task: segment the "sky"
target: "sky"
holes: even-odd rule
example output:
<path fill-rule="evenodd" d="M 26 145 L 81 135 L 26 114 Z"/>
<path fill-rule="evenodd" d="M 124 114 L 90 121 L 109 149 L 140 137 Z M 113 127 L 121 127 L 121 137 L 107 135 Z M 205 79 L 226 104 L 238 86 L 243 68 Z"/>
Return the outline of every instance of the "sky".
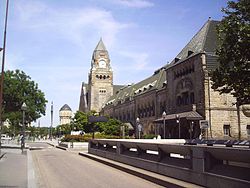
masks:
<path fill-rule="evenodd" d="M 74 113 L 78 110 L 82 82 L 88 82 L 88 74 L 90 70 L 92 54 L 98 42 L 102 39 L 109 53 L 114 76 L 114 85 L 125 85 L 131 83 L 136 83 L 152 75 L 154 71 L 172 61 L 181 50 L 206 22 L 210 16 L 212 20 L 221 20 L 224 14 L 220 11 L 222 7 L 226 7 L 227 0 L 10 0 L 7 34 L 6 53 L 5 70 L 22 70 L 36 82 L 48 101 L 45 115 L 32 125 L 37 126 L 40 120 L 40 126 L 51 126 L 51 104 L 53 100 L 53 127 L 59 125 L 59 110 L 64 104 L 68 104 Z M 3 46 L 3 37 L 6 0 L 0 0 L 0 46 Z M 2 51 L 0 56 L 2 60 Z"/>

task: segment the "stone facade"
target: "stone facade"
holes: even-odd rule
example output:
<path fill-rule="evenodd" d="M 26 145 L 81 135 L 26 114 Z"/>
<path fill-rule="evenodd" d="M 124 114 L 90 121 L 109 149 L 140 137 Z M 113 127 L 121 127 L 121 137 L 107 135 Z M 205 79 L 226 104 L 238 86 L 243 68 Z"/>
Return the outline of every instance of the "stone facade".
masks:
<path fill-rule="evenodd" d="M 155 125 L 154 120 L 161 116 L 162 112 L 165 110 L 166 100 L 166 75 L 163 67 L 155 72 L 152 76 L 138 83 L 126 86 L 117 91 L 116 94 L 111 97 L 104 107 L 101 112 L 104 115 L 108 115 L 115 118 L 120 120 L 123 122 L 129 123 L 133 125 L 136 132 L 134 133 L 138 134 L 137 125 L 136 119 L 139 118 L 140 123 L 145 134 L 147 133 L 156 134 L 159 129 Z"/>
<path fill-rule="evenodd" d="M 164 138 L 197 138 L 202 136 L 204 138 L 227 139 L 245 139 L 249 138 L 250 130 L 250 118 L 245 116 L 242 112 L 241 106 L 237 109 L 235 103 L 235 98 L 229 94 L 220 94 L 211 88 L 212 84 L 210 77 L 210 72 L 214 70 L 218 64 L 217 57 L 215 53 L 217 44 L 216 25 L 220 22 L 216 21 L 208 20 L 190 41 L 170 63 L 155 71 L 152 76 L 135 84 L 125 86 L 116 91 L 112 96 L 106 98 L 100 103 L 98 103 L 101 110 L 101 114 L 116 118 L 122 121 L 131 123 L 134 127 L 136 136 L 138 133 L 138 122 L 135 121 L 138 117 L 144 134 L 151 134 L 160 135 Z M 208 128 L 201 129 L 200 124 L 201 120 L 208 123 Z M 90 82 L 89 90 L 100 87 L 94 83 Z M 90 75 L 92 79 L 97 73 L 93 70 Z M 98 89 L 92 93 L 91 98 L 96 96 Z M 101 109 L 101 104 L 105 104 Z M 163 116 L 163 112 L 167 113 Z M 99 62 L 97 60 L 92 62 Z"/>
<path fill-rule="evenodd" d="M 93 53 L 91 63 L 91 67 L 90 72 L 88 78 L 88 84 L 83 83 L 82 85 L 81 92 L 79 110 L 84 112 L 91 111 L 100 112 L 105 103 L 113 94 L 116 89 L 121 87 L 117 86 L 113 86 L 113 73 L 108 52 L 102 40 L 103 39 L 100 39 Z"/>
<path fill-rule="evenodd" d="M 60 109 L 59 113 L 60 123 L 60 125 L 66 124 L 70 124 L 72 116 L 72 111 L 70 107 L 66 104 Z"/>

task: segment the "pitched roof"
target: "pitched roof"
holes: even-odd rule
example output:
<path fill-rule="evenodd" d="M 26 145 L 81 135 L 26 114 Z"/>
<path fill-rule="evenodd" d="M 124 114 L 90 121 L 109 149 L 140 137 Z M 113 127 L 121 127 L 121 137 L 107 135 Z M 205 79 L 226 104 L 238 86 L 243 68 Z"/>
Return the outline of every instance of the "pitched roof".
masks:
<path fill-rule="evenodd" d="M 66 104 L 63 104 L 65 105 L 61 107 L 60 111 L 72 111 L 70 107 Z"/>
<path fill-rule="evenodd" d="M 126 85 L 113 85 L 113 93 L 115 93 L 125 86 Z"/>
<path fill-rule="evenodd" d="M 102 40 L 102 38 L 100 38 L 100 40 L 97 45 L 95 49 L 95 51 L 107 51 L 105 46 Z"/>
<path fill-rule="evenodd" d="M 112 104 L 116 105 L 119 102 L 124 102 L 127 100 L 132 100 L 134 96 L 135 97 L 142 94 L 146 93 L 153 90 L 159 90 L 163 88 L 165 81 L 165 73 L 163 68 L 161 69 L 160 69 L 153 75 L 135 84 L 131 84 L 123 87 L 121 88 L 116 92 L 114 92 L 114 95 L 110 97 L 106 104 L 106 105 L 110 105 Z"/>
<path fill-rule="evenodd" d="M 207 53 L 215 55 L 217 45 L 217 41 L 216 26 L 218 25 L 219 21 L 211 20 L 209 19 L 203 26 L 194 36 L 188 43 L 181 51 L 171 63 L 172 64 L 174 64 L 178 62 L 177 60 L 179 59 L 181 61 L 185 59 L 191 54 L 195 54 L 203 52 L 207 52 Z"/>
<path fill-rule="evenodd" d="M 99 54 L 101 53 L 105 53 L 108 59 L 109 59 L 109 55 L 107 50 L 102 40 L 102 38 L 100 38 L 100 39 L 94 51 L 93 50 L 92 60 L 98 58 L 99 58 Z M 90 65 L 93 66 L 93 63 Z"/>

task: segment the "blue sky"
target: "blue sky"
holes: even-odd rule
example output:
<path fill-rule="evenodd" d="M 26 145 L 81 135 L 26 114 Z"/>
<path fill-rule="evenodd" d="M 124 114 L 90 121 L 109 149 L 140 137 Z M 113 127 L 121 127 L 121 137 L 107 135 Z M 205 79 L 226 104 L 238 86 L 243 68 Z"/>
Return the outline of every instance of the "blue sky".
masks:
<path fill-rule="evenodd" d="M 54 126 L 59 125 L 59 110 L 64 104 L 68 104 L 74 112 L 78 109 L 81 85 L 82 82 L 87 82 L 90 68 L 92 54 L 101 36 L 109 52 L 111 63 L 114 73 L 114 84 L 122 84 L 135 83 L 144 79 L 152 75 L 154 71 L 172 60 L 185 45 L 210 17 L 214 20 L 221 20 L 223 16 L 221 8 L 226 6 L 226 0 L 10 0 L 6 53 L 6 61 L 5 70 L 10 70 L 21 69 L 34 80 L 45 94 L 47 100 L 48 100 L 46 116 L 40 118 L 41 126 L 50 126 L 50 105 L 52 100 L 54 104 Z M 0 38 L 2 47 L 5 5 L 5 0 L 0 0 Z M 0 56 L 2 59 L 2 52 Z M 36 126 L 37 122 L 33 124 Z"/>

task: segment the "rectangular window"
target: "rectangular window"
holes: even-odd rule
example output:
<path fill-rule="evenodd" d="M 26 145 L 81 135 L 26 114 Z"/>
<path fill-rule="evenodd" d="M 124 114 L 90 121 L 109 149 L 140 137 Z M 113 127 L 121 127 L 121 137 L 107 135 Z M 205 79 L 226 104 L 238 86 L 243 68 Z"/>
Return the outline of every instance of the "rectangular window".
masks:
<path fill-rule="evenodd" d="M 192 93 L 194 92 L 190 93 L 190 103 L 193 104 L 194 104 L 194 93 Z"/>
<path fill-rule="evenodd" d="M 188 105 L 189 103 L 189 96 L 188 92 L 183 92 L 182 95 L 183 103 L 184 105 Z"/>
<path fill-rule="evenodd" d="M 224 132 L 224 136 L 230 136 L 230 124 L 224 124 L 223 128 Z"/>
<path fill-rule="evenodd" d="M 246 126 L 247 136 L 250 136 L 250 125 L 248 125 Z"/>

